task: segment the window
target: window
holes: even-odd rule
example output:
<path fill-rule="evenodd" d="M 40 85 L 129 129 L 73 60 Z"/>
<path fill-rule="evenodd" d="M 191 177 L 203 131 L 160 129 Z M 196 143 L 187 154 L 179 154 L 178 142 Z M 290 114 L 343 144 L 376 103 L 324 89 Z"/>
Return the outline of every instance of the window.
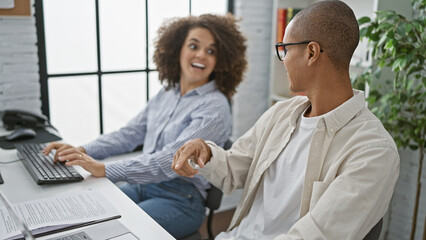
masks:
<path fill-rule="evenodd" d="M 42 112 L 50 117 L 52 123 L 59 131 L 65 140 L 73 144 L 82 144 L 94 139 L 100 134 L 113 131 L 124 125 L 144 107 L 149 99 L 157 93 L 161 87 L 152 57 L 154 49 L 153 42 L 157 30 L 166 18 L 209 13 L 225 14 L 232 6 L 232 1 L 222 0 L 218 1 L 202 0 L 36 0 L 36 15 L 38 36 L 42 103 Z"/>

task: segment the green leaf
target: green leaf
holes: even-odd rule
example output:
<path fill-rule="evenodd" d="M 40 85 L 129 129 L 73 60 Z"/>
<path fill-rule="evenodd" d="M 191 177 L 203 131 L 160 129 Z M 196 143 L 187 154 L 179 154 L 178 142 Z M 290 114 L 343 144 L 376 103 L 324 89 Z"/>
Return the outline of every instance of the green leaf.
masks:
<path fill-rule="evenodd" d="M 362 18 L 358 19 L 358 24 L 361 25 L 369 22 L 372 20 L 370 18 L 365 16 L 366 17 L 360 17 Z"/>
<path fill-rule="evenodd" d="M 407 35 L 411 32 L 413 28 L 411 24 L 405 24 L 404 29 L 405 27 L 405 32 Z"/>
<path fill-rule="evenodd" d="M 406 55 L 406 61 L 408 62 L 410 62 L 414 59 L 414 55 L 411 53 L 410 53 Z"/>
<path fill-rule="evenodd" d="M 410 79 L 409 81 L 408 79 L 407 85 L 407 89 L 411 89 L 414 84 L 414 79 Z"/>
<path fill-rule="evenodd" d="M 399 64 L 400 71 L 402 71 L 405 66 L 406 66 L 407 60 L 406 58 L 402 58 Z"/>
<path fill-rule="evenodd" d="M 379 26 L 378 24 L 377 31 L 379 32 L 386 31 L 390 29 L 394 26 L 393 24 L 386 22 L 381 23 Z"/>
<path fill-rule="evenodd" d="M 381 11 L 377 11 L 376 14 L 378 20 L 384 20 L 387 16 L 389 14 L 388 12 L 384 10 L 379 10 Z"/>
<path fill-rule="evenodd" d="M 418 148 L 418 146 L 416 145 L 409 145 L 409 148 L 412 150 L 417 150 Z"/>
<path fill-rule="evenodd" d="M 419 22 L 414 22 L 414 20 L 412 23 L 416 30 L 420 32 L 422 32 L 423 28 L 422 28 L 421 24 L 417 23 Z"/>
<path fill-rule="evenodd" d="M 401 63 L 402 59 L 397 59 L 393 62 L 392 67 L 392 71 L 395 72 L 399 69 L 400 65 L 400 61 Z"/>
<path fill-rule="evenodd" d="M 386 62 L 384 60 L 380 60 L 378 63 L 378 66 L 379 68 L 383 68 L 385 66 Z"/>
<path fill-rule="evenodd" d="M 392 38 L 391 40 L 387 41 L 386 44 L 384 48 L 389 50 L 393 48 L 394 46 L 394 42 Z"/>
<path fill-rule="evenodd" d="M 377 45 L 381 45 L 385 42 L 391 40 L 386 37 L 388 36 L 384 34 L 383 36 L 382 34 L 382 36 L 377 44 Z"/>
<path fill-rule="evenodd" d="M 405 36 L 405 27 L 406 23 L 402 23 L 397 27 L 396 32 L 397 32 L 399 36 Z"/>
<path fill-rule="evenodd" d="M 360 31 L 360 39 L 362 40 L 363 37 L 367 37 L 368 29 L 369 28 L 362 28 Z"/>

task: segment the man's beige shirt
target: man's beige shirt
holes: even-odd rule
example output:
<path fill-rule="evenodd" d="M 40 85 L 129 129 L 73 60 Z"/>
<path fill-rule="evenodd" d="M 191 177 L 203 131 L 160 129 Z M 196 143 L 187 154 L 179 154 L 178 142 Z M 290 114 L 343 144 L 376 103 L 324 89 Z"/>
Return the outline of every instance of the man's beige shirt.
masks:
<path fill-rule="evenodd" d="M 284 233 L 276 239 L 362 239 L 386 212 L 399 174 L 399 157 L 393 140 L 376 117 L 365 107 L 364 92 L 354 90 L 354 96 L 346 102 L 336 111 L 320 119 L 312 139 L 307 165 L 302 195 L 300 218 L 291 228 L 288 233 Z M 247 215 L 251 207 L 259 185 L 263 180 L 262 176 L 286 146 L 295 127 L 297 119 L 311 102 L 305 97 L 294 97 L 289 100 L 277 103 L 264 114 L 260 118 L 250 130 L 235 142 L 230 150 L 226 151 L 212 143 L 208 142 L 212 152 L 212 158 L 200 172 L 212 183 L 228 194 L 243 187 L 243 193 L 228 230 L 238 226 L 243 218 Z"/>

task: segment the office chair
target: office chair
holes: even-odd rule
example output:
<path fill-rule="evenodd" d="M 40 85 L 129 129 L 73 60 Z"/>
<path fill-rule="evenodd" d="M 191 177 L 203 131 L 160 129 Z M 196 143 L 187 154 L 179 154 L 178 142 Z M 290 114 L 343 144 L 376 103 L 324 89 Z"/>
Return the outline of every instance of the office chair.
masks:
<path fill-rule="evenodd" d="M 380 236 L 383 223 L 383 219 L 382 217 L 379 221 L 370 231 L 364 238 L 363 240 L 378 240 Z"/>

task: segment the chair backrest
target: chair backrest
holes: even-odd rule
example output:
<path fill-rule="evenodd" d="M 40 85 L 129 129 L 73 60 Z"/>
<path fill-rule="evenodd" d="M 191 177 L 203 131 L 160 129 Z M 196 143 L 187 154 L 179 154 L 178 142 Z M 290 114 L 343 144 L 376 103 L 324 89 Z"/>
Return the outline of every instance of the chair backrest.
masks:
<path fill-rule="evenodd" d="M 209 210 L 209 212 L 207 222 L 207 229 L 209 237 L 209 239 L 214 239 L 214 235 L 212 229 L 212 222 L 215 209 L 216 211 L 220 206 L 223 194 L 223 192 L 219 189 L 213 185 L 211 183 L 211 187 L 207 191 L 206 206 Z"/>
<path fill-rule="evenodd" d="M 380 236 L 383 223 L 383 219 L 382 217 L 379 221 L 370 231 L 364 238 L 363 240 L 378 240 Z"/>
<path fill-rule="evenodd" d="M 223 148 L 226 150 L 230 149 L 232 146 L 233 143 L 229 138 L 225 143 Z"/>
<path fill-rule="evenodd" d="M 219 207 L 220 206 L 223 194 L 222 191 L 213 185 L 211 185 L 210 189 L 207 190 L 207 196 L 205 204 L 207 208 L 211 211 L 217 210 Z"/>

